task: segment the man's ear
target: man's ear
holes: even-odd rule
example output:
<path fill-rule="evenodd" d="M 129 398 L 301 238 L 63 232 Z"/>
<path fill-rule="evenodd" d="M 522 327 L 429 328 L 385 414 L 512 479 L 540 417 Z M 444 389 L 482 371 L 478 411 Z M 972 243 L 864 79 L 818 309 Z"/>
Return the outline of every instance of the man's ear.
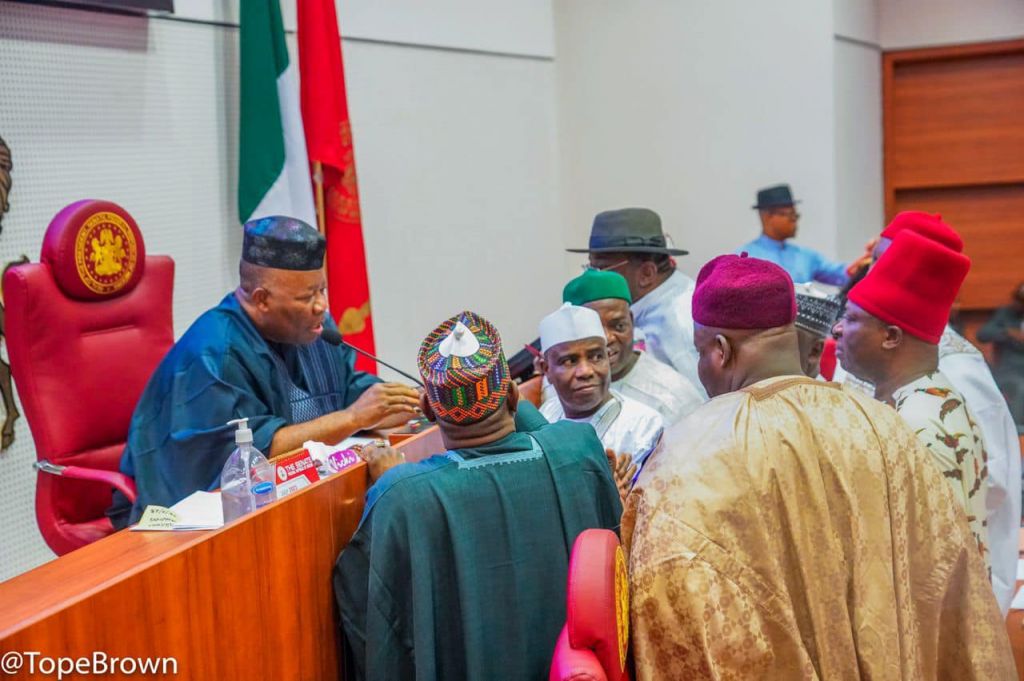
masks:
<path fill-rule="evenodd" d="M 261 286 L 257 286 L 249 296 L 251 303 L 262 311 L 266 311 L 267 307 L 267 300 L 269 297 L 269 291 Z"/>
<path fill-rule="evenodd" d="M 535 367 L 539 374 L 546 375 L 548 368 L 548 364 L 546 360 L 546 356 L 542 356 L 534 358 Z"/>
<path fill-rule="evenodd" d="M 507 393 L 507 398 L 506 400 L 510 413 L 514 415 L 518 407 L 520 396 L 518 385 L 514 381 L 510 381 L 509 387 Z"/>
<path fill-rule="evenodd" d="M 714 352 L 718 355 L 717 362 L 721 368 L 725 368 L 733 361 L 735 354 L 730 342 L 728 338 L 721 334 L 716 334 L 715 339 L 715 347 Z"/>
<path fill-rule="evenodd" d="M 823 353 L 825 344 L 825 338 L 820 338 L 815 340 L 810 349 L 808 359 L 812 361 L 819 361 Z"/>
<path fill-rule="evenodd" d="M 896 326 L 892 325 L 887 325 L 885 328 L 885 336 L 882 344 L 882 348 L 888 350 L 892 350 L 897 348 L 903 344 L 904 334 L 903 330 Z"/>
<path fill-rule="evenodd" d="M 638 282 L 644 290 L 648 287 L 653 285 L 657 278 L 657 266 L 653 260 L 646 260 L 641 263 L 638 269 Z"/>
<path fill-rule="evenodd" d="M 425 393 L 421 393 L 419 397 L 420 408 L 425 418 L 432 423 L 436 421 L 436 416 Z"/>

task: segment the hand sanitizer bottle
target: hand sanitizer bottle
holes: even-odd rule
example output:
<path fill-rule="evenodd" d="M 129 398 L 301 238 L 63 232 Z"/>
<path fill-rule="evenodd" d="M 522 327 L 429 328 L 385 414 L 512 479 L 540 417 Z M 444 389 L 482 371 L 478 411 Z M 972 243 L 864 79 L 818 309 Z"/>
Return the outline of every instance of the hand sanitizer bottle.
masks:
<path fill-rule="evenodd" d="M 236 447 L 226 461 L 221 476 L 221 495 L 225 523 L 230 522 L 276 499 L 276 490 L 273 468 L 264 456 L 253 445 L 252 431 L 247 427 L 247 417 L 228 421 L 228 425 L 237 425 L 235 436 Z"/>

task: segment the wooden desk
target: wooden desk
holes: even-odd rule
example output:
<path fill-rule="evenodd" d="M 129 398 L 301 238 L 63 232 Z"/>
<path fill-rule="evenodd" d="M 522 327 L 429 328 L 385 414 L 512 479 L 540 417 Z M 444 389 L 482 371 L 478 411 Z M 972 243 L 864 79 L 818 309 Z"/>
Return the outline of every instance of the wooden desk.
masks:
<path fill-rule="evenodd" d="M 213 532 L 119 532 L 0 584 L 0 654 L 9 651 L 39 651 L 44 657 L 91 657 L 95 650 L 117 657 L 176 658 L 179 679 L 339 679 L 339 634 L 331 582 L 334 561 L 359 524 L 366 488 L 366 466 L 361 464 L 321 481 Z M 413 462 L 445 449 L 434 427 L 398 445 Z M 27 667 L 11 678 L 28 678 Z"/>

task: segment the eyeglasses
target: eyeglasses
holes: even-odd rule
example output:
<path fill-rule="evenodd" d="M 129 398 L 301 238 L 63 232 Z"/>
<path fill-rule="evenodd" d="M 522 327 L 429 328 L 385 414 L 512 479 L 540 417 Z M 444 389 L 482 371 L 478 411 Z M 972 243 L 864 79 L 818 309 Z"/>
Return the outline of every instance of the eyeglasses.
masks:
<path fill-rule="evenodd" d="M 596 271 L 604 271 L 613 270 L 623 265 L 628 264 L 629 260 L 625 259 L 621 261 L 608 266 L 596 266 L 588 262 L 581 265 L 581 268 L 585 271 L 591 270 Z"/>
<path fill-rule="evenodd" d="M 788 210 L 771 210 L 772 214 L 777 215 L 791 219 L 796 220 L 802 216 L 797 211 L 790 209 Z"/>

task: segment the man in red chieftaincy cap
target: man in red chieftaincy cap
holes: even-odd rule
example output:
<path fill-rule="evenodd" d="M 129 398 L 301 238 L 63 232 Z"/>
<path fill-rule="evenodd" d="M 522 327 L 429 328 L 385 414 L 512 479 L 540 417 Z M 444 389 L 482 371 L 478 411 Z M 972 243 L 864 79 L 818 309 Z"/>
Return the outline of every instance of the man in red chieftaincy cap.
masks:
<path fill-rule="evenodd" d="M 1016 590 L 1016 583 L 1021 507 L 1021 453 L 1016 424 L 985 357 L 974 345 L 946 324 L 938 344 L 938 370 L 962 397 L 974 421 L 980 429 L 987 458 L 987 487 L 985 499 L 989 554 L 993 589 L 1003 615 L 1007 613 Z M 964 250 L 964 243 L 958 233 L 938 215 L 921 211 L 904 211 L 897 214 L 876 240 L 872 252 L 872 260 L 876 263 L 889 248 L 898 234 L 907 230 L 924 236 L 959 253 Z M 864 390 L 873 395 L 876 389 L 870 382 L 846 372 L 844 367 L 836 371 L 834 380 L 850 387 Z"/>
<path fill-rule="evenodd" d="M 965 511 L 981 555 L 989 563 L 988 541 L 986 524 L 987 458 L 982 434 L 963 398 L 938 368 L 938 345 L 956 297 L 971 265 L 968 257 L 944 244 L 907 229 L 896 234 L 893 241 L 865 278 L 850 290 L 846 312 L 833 329 L 837 340 L 837 358 L 853 373 L 875 385 L 875 397 L 893 406 L 929 450 Z"/>
<path fill-rule="evenodd" d="M 893 410 L 872 398 L 803 376 L 795 327 L 796 309 L 792 279 L 778 265 L 759 259 L 725 254 L 709 262 L 699 273 L 693 297 L 694 342 L 699 354 L 698 374 L 711 399 L 667 431 L 629 494 L 621 534 L 628 549 L 633 652 L 638 680 L 672 678 L 841 679 L 859 669 L 859 678 L 912 679 L 1012 679 L 1013 661 L 1003 623 L 972 533 L 950 489 L 930 455 Z"/>

